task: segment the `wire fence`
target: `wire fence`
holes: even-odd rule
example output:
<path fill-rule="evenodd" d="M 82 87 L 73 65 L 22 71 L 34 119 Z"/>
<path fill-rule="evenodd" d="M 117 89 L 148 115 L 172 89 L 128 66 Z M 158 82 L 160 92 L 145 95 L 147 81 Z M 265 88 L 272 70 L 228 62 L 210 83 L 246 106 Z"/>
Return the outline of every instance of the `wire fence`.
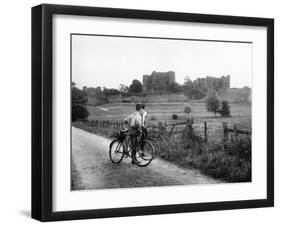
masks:
<path fill-rule="evenodd" d="M 233 125 L 231 128 L 227 123 L 222 123 L 206 122 L 206 121 L 199 123 L 194 123 L 193 119 L 189 119 L 184 121 L 168 122 L 157 122 L 157 124 L 148 124 L 146 127 L 150 136 L 155 137 L 168 136 L 168 137 L 180 135 L 184 132 L 187 136 L 192 137 L 195 135 L 201 137 L 205 143 L 215 141 L 228 141 L 229 139 L 236 138 L 242 135 L 251 136 L 252 133 L 251 130 L 243 130 L 239 129 L 237 125 Z M 96 128 L 100 127 L 109 129 L 113 132 L 117 132 L 121 130 L 125 125 L 124 121 L 101 120 L 84 120 L 91 126 Z"/>

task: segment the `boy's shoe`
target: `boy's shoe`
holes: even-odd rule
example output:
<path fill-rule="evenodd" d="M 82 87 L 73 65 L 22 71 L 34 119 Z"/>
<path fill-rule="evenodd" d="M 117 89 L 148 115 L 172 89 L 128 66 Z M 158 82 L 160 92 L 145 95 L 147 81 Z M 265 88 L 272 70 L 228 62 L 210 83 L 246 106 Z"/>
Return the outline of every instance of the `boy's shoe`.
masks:
<path fill-rule="evenodd" d="M 139 152 L 140 157 L 145 157 L 147 155 L 145 153 L 141 151 L 142 152 Z"/>
<path fill-rule="evenodd" d="M 142 157 L 146 157 L 146 154 L 144 153 L 140 153 L 141 158 Z"/>
<path fill-rule="evenodd" d="M 132 160 L 131 162 L 132 164 L 136 164 L 136 166 L 139 162 L 140 164 L 140 162 L 136 160 Z"/>
<path fill-rule="evenodd" d="M 130 155 L 129 154 L 128 152 L 124 152 L 124 158 L 126 158 Z"/>

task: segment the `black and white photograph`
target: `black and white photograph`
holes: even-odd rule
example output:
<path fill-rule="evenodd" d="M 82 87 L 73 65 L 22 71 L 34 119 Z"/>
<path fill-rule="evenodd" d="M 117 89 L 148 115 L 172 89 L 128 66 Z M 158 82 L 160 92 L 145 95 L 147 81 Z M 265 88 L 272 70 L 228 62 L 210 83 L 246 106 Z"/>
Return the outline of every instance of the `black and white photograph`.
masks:
<path fill-rule="evenodd" d="M 32 8 L 32 189 L 31 210 L 32 218 L 42 221 L 49 221 L 136 216 L 267 207 L 274 207 L 274 18 L 239 16 L 235 14 L 209 14 L 175 11 L 171 8 L 162 11 L 150 9 L 117 8 L 43 4 Z"/>
<path fill-rule="evenodd" d="M 197 186 L 209 184 L 232 183 L 251 183 L 252 179 L 252 93 L 253 71 L 253 43 L 245 41 L 190 39 L 157 37 L 71 33 L 70 37 L 71 109 L 71 191 L 83 190 L 169 186 Z"/>

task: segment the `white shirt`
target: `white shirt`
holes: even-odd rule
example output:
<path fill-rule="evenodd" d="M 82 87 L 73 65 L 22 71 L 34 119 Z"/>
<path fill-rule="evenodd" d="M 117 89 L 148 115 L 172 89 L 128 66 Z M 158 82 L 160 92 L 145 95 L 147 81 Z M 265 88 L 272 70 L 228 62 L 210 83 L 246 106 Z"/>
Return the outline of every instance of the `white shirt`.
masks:
<path fill-rule="evenodd" d="M 141 121 L 141 125 L 144 126 L 145 126 L 145 121 L 147 114 L 147 112 L 146 111 L 142 109 L 140 113 L 141 115 L 142 120 Z"/>
<path fill-rule="evenodd" d="M 131 126 L 135 126 L 142 125 L 142 117 L 140 113 L 140 112 L 137 111 L 133 113 L 127 117 L 126 117 L 124 121 L 128 121 L 130 126 L 133 127 Z"/>

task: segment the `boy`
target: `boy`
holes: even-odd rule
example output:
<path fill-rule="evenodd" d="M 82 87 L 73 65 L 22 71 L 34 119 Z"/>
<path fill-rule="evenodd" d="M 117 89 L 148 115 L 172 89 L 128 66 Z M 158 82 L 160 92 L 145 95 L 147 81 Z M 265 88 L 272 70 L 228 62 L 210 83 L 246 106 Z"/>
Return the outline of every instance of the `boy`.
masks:
<path fill-rule="evenodd" d="M 139 135 L 141 132 L 142 121 L 142 117 L 140 112 L 141 110 L 141 106 L 140 104 L 136 104 L 136 112 L 133 113 L 124 119 L 125 123 L 128 123 L 130 128 L 130 136 L 132 147 L 131 155 L 132 157 L 132 164 L 136 163 L 137 162 L 136 157 L 136 153 L 137 139 Z"/>
<path fill-rule="evenodd" d="M 148 131 L 147 133 L 146 124 L 146 120 L 147 112 L 145 110 L 145 105 L 144 102 L 141 106 L 141 110 L 140 112 L 142 120 L 141 126 L 142 124 L 142 130 L 144 134 L 143 134 L 146 138 Z"/>

